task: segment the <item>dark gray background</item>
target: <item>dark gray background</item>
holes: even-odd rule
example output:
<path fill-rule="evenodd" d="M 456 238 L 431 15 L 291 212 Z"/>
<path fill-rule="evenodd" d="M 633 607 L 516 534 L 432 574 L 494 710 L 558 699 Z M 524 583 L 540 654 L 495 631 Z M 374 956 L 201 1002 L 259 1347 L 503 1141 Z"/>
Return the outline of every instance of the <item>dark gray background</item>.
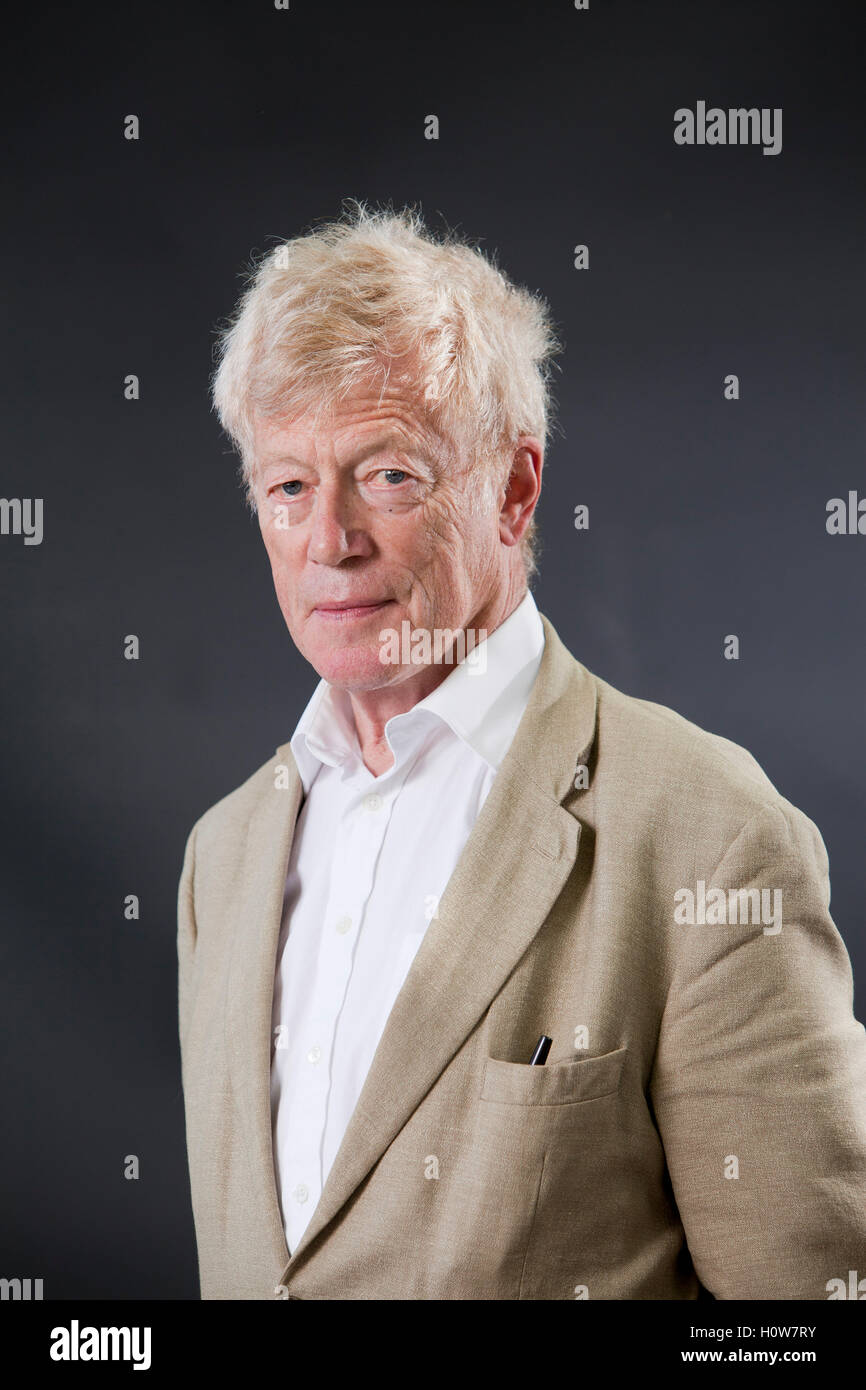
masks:
<path fill-rule="evenodd" d="M 290 645 L 255 523 L 244 509 L 234 460 L 208 409 L 213 327 L 233 306 L 248 255 L 339 211 L 343 197 L 418 204 L 433 227 L 452 226 L 497 252 L 506 271 L 549 297 L 566 348 L 557 382 L 559 414 L 539 517 L 545 546 L 535 597 L 579 660 L 623 691 L 663 703 L 749 748 L 781 791 L 818 823 L 831 854 L 834 915 L 863 982 L 864 538 L 826 535 L 826 500 L 865 486 L 862 412 L 864 291 L 861 39 L 855 4 L 592 2 L 584 14 L 562 3 L 395 5 L 210 3 L 113 7 L 102 16 L 43 6 L 7 29 L 5 276 L 12 308 L 4 337 L 5 445 L 0 495 L 45 498 L 45 540 L 39 548 L 2 536 L 2 858 L 4 1071 L 0 1275 L 44 1278 L 46 1297 L 196 1298 L 198 1290 L 185 1154 L 176 1023 L 175 897 L 185 837 L 197 816 L 251 774 L 291 732 L 317 678 Z M 676 147 L 672 113 L 701 99 L 722 106 L 783 107 L 783 150 Z M 124 634 L 141 636 L 141 661 L 122 660 Z M 741 636 L 740 662 L 721 658 L 725 633 Z M 572 269 L 572 247 L 590 244 L 590 272 Z M 126 373 L 141 376 L 141 401 L 123 401 Z M 123 140 L 124 115 L 141 116 L 140 142 Z M 123 897 L 140 894 L 141 921 L 124 921 Z M 590 505 L 590 532 L 572 529 L 576 503 Z M 141 1180 L 123 1180 L 125 1154 L 140 1155 Z M 728 372 L 740 375 L 740 402 L 722 399 Z M 439 142 L 424 140 L 424 116 L 441 119 Z"/>

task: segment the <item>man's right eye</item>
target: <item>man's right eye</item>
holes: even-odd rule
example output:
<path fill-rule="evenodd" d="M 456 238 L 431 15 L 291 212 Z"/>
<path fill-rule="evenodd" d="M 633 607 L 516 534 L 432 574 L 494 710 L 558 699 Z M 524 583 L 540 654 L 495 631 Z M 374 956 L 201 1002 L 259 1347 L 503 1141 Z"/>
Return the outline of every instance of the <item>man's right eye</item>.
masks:
<path fill-rule="evenodd" d="M 282 488 L 287 496 L 297 496 L 302 484 L 299 480 L 292 480 L 281 485 Z"/>

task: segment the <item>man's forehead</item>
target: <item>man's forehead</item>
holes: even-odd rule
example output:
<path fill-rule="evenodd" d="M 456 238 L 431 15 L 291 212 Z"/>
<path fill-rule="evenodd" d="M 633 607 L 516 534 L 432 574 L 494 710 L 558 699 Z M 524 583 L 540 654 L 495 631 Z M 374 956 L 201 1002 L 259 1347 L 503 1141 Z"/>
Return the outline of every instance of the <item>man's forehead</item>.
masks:
<path fill-rule="evenodd" d="M 303 412 L 278 416 L 254 414 L 254 425 L 257 455 L 262 465 L 291 456 L 299 459 L 314 454 L 323 447 L 334 452 L 340 460 L 351 461 L 359 454 L 387 448 L 403 449 L 433 460 L 441 457 L 446 445 L 445 438 L 404 397 L 356 396 L 344 399 L 324 413 Z"/>

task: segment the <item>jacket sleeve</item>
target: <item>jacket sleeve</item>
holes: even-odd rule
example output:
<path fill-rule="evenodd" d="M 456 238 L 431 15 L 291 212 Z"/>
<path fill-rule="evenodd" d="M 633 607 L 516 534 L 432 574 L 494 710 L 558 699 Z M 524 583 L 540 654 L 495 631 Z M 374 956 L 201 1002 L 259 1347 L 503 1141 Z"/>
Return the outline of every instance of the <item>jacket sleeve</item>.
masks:
<path fill-rule="evenodd" d="M 191 998 L 191 982 L 196 948 L 197 936 L 194 902 L 195 842 L 198 824 L 193 827 L 187 840 L 178 893 L 177 919 L 178 995 L 178 1017 L 181 1054 L 183 1060 L 184 1049 Z"/>
<path fill-rule="evenodd" d="M 740 831 L 717 866 L 705 865 L 705 888 L 769 890 L 763 902 L 782 905 L 780 930 L 767 910 L 756 926 L 740 907 L 739 924 L 675 925 L 675 964 L 662 1021 L 649 1090 L 676 1200 L 696 1272 L 704 1287 L 717 1299 L 827 1299 L 852 1270 L 866 1276 L 866 1031 L 853 1015 L 853 985 L 849 955 L 829 913 L 830 889 L 826 850 L 816 826 L 790 804 L 780 800 L 757 813 Z"/>

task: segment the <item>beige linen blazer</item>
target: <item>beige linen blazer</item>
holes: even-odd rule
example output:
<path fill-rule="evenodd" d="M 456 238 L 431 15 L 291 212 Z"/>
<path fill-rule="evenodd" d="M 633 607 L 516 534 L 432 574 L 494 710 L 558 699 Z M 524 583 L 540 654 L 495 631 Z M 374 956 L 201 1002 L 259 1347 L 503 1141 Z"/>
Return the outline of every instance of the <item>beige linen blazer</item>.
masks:
<path fill-rule="evenodd" d="M 816 826 L 777 792 L 750 754 L 660 706 L 627 697 L 577 663 L 546 618 L 543 660 L 524 716 L 392 1010 L 343 1141 L 303 1240 L 289 1258 L 276 1192 L 270 1105 L 272 996 L 285 876 L 303 790 L 289 745 L 199 819 L 188 839 L 179 892 L 179 1022 L 188 1155 L 203 1299 L 826 1299 L 832 1280 L 866 1275 L 866 1034 L 853 1015 L 850 958 L 829 913 L 828 857 Z M 752 920 L 690 925 L 675 921 L 676 894 L 704 889 L 781 891 L 781 931 Z M 528 1065 L 541 1033 L 554 1039 L 546 1066 Z"/>

